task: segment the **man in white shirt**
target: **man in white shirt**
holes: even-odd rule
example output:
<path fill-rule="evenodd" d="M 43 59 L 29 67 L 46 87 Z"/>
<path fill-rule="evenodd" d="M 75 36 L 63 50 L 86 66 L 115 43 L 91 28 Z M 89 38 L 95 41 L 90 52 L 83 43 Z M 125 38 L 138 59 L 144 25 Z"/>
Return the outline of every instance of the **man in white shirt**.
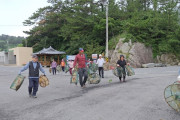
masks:
<path fill-rule="evenodd" d="M 105 63 L 104 58 L 103 60 L 101 53 L 99 56 L 99 60 L 98 58 L 96 65 L 97 64 L 99 69 L 99 73 L 100 77 L 104 78 L 104 71 L 103 64 Z"/>

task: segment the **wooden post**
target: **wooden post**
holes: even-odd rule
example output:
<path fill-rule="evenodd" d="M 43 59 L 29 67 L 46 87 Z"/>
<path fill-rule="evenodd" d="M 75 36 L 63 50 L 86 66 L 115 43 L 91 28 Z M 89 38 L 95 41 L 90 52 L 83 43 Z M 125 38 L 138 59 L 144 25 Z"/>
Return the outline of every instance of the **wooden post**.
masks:
<path fill-rule="evenodd" d="M 58 57 L 58 66 L 60 64 L 59 59 L 59 54 Z"/>
<path fill-rule="evenodd" d="M 40 56 L 40 61 L 43 62 L 42 60 L 42 56 Z"/>
<path fill-rule="evenodd" d="M 46 66 L 46 55 L 44 55 L 44 66 Z"/>

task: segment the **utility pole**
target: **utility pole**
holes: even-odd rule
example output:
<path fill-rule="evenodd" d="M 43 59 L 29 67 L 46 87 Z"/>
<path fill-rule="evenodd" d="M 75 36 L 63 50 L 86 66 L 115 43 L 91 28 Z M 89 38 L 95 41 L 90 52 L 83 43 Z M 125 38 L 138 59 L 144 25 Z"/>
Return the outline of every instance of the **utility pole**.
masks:
<path fill-rule="evenodd" d="M 7 53 L 9 50 L 9 41 L 7 39 Z"/>
<path fill-rule="evenodd" d="M 106 44 L 105 57 L 108 58 L 108 8 L 109 0 L 100 0 L 99 3 L 103 4 L 106 8 Z"/>
<path fill-rule="evenodd" d="M 108 58 L 108 3 L 109 5 L 108 0 L 106 2 L 106 52 L 105 57 Z"/>
<path fill-rule="evenodd" d="M 26 48 L 27 46 L 27 37 L 25 41 L 26 43 Z"/>

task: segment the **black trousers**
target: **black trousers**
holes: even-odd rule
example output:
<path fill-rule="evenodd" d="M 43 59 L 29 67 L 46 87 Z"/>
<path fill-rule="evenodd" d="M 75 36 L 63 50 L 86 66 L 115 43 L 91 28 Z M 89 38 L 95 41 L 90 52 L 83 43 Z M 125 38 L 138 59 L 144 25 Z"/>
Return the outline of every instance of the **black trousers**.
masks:
<path fill-rule="evenodd" d="M 62 70 L 64 73 L 65 68 L 66 67 L 62 66 Z"/>
<path fill-rule="evenodd" d="M 84 86 L 86 82 L 88 77 L 88 73 L 86 68 L 78 68 L 79 79 L 81 87 L 83 87 L 83 84 Z M 84 81 L 83 79 L 84 76 Z"/>
<path fill-rule="evenodd" d="M 39 82 L 39 78 L 29 78 L 29 84 L 28 91 L 29 89 L 29 94 L 33 94 L 31 95 L 36 96 L 36 94 L 38 90 Z M 32 91 L 33 91 L 33 92 L 32 93 Z"/>
<path fill-rule="evenodd" d="M 53 75 L 56 74 L 56 68 L 52 68 Z"/>
<path fill-rule="evenodd" d="M 122 76 L 120 76 L 119 77 L 120 81 L 123 76 L 123 78 L 124 81 L 126 77 L 126 71 L 124 67 L 121 72 L 123 73 L 121 74 Z"/>
<path fill-rule="evenodd" d="M 104 68 L 103 67 L 99 67 L 99 75 L 100 77 L 104 77 Z"/>

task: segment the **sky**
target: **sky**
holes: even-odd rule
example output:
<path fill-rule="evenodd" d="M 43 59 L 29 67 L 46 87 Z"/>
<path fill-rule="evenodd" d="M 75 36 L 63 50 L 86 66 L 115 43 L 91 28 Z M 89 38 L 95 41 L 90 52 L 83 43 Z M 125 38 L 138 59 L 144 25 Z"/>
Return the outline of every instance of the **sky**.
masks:
<path fill-rule="evenodd" d="M 23 22 L 29 18 L 32 14 L 40 8 L 50 5 L 51 4 L 47 3 L 47 0 L 0 0 L 0 35 L 3 34 L 14 36 L 22 36 L 27 37 L 27 35 L 22 32 L 25 31 L 32 29 L 31 28 L 30 26 L 23 26 Z"/>

